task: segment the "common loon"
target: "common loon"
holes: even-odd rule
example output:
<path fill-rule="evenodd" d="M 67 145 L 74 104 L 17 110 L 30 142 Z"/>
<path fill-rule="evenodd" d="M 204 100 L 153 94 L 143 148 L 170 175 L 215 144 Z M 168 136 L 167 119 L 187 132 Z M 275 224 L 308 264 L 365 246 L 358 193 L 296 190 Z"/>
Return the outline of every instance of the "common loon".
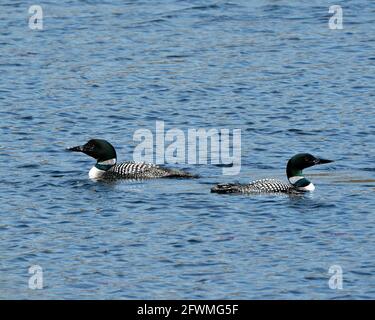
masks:
<path fill-rule="evenodd" d="M 257 193 L 297 193 L 311 191 L 315 190 L 315 185 L 303 176 L 303 169 L 320 164 L 330 163 L 334 161 L 317 158 L 310 154 L 306 153 L 301 153 L 294 156 L 288 161 L 286 171 L 289 183 L 285 183 L 274 179 L 267 179 L 257 180 L 247 184 L 221 184 L 217 185 L 211 189 L 211 192 L 218 193 L 248 193 L 252 194 Z"/>
<path fill-rule="evenodd" d="M 85 153 L 97 160 L 97 163 L 93 166 L 89 172 L 89 177 L 92 179 L 138 179 L 161 178 L 194 178 L 195 176 L 189 173 L 183 171 L 165 168 L 160 167 L 156 165 L 147 163 L 138 163 L 130 161 L 117 164 L 117 157 L 115 149 L 108 141 L 100 139 L 91 139 L 85 145 L 67 148 L 68 151 L 79 152 Z"/>

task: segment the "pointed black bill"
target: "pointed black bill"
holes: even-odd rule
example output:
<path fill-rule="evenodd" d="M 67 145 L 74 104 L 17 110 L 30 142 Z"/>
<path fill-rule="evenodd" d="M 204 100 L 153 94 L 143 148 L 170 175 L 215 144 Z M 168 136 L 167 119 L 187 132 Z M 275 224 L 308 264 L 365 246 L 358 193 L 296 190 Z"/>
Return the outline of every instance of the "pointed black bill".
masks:
<path fill-rule="evenodd" d="M 67 151 L 78 152 L 84 152 L 84 150 L 83 146 L 74 146 L 76 147 L 71 147 L 66 149 Z"/>
<path fill-rule="evenodd" d="M 321 164 L 331 163 L 335 161 L 332 160 L 324 159 L 317 158 L 315 161 L 315 163 L 316 165 Z"/>

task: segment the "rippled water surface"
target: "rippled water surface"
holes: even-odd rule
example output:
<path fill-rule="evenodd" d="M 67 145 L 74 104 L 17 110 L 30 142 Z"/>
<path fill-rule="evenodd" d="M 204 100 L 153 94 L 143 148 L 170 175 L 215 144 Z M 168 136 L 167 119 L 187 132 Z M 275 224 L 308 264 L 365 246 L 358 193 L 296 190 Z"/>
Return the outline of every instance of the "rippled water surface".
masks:
<path fill-rule="evenodd" d="M 328 26 L 330 1 L 177 1 L 96 1 L 43 1 L 44 31 L 33 31 L 28 28 L 28 8 L 35 2 L 2 0 L 0 4 L 0 193 L 0 298 L 31 299 L 148 298 L 309 299 L 375 298 L 374 134 L 375 56 L 375 2 L 362 0 L 343 1 L 344 30 L 330 30 Z M 94 161 L 87 156 L 64 152 L 66 147 L 83 143 L 93 137 L 107 139 L 116 146 L 120 160 L 129 160 L 137 143 L 133 141 L 133 133 L 140 128 L 155 130 L 155 120 L 165 121 L 166 128 L 242 129 L 242 169 L 238 176 L 222 176 L 222 168 L 212 165 L 173 165 L 201 175 L 199 180 L 156 180 L 144 182 L 100 183 L 89 180 L 87 174 Z M 265 177 L 285 178 L 285 162 L 296 152 L 308 152 L 337 161 L 332 164 L 306 170 L 316 187 L 315 193 L 300 197 L 278 196 L 225 196 L 210 193 L 210 187 L 217 182 L 247 181 Z M 32 264 L 43 267 L 44 290 L 30 290 L 28 269 Z M 329 267 L 338 264 L 343 270 L 343 290 L 333 290 L 328 287 Z"/>

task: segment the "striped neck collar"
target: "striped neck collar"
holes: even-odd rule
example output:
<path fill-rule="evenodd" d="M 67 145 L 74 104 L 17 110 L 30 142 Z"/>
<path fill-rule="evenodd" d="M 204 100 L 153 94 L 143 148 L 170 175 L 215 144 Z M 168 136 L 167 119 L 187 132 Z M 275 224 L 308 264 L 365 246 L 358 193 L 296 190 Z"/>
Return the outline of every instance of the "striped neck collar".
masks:
<path fill-rule="evenodd" d="M 311 182 L 306 178 L 303 176 L 293 176 L 289 178 L 288 177 L 289 182 L 295 187 L 299 189 L 303 189 L 308 186 Z"/>
<path fill-rule="evenodd" d="M 95 166 L 97 169 L 105 171 L 109 170 L 111 167 L 115 165 L 117 161 L 116 158 L 111 159 L 100 162 L 97 162 Z"/>

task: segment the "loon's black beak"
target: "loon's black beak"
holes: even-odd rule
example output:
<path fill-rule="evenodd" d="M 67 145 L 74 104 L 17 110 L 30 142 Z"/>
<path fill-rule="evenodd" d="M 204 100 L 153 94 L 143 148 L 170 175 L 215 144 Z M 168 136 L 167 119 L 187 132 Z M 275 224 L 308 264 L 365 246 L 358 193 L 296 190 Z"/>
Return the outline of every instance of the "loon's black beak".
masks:
<path fill-rule="evenodd" d="M 66 149 L 67 151 L 78 152 L 84 152 L 84 146 L 74 146 L 76 147 L 71 147 Z"/>
<path fill-rule="evenodd" d="M 314 164 L 316 165 L 330 163 L 334 162 L 333 160 L 323 159 L 317 158 L 314 160 Z"/>

